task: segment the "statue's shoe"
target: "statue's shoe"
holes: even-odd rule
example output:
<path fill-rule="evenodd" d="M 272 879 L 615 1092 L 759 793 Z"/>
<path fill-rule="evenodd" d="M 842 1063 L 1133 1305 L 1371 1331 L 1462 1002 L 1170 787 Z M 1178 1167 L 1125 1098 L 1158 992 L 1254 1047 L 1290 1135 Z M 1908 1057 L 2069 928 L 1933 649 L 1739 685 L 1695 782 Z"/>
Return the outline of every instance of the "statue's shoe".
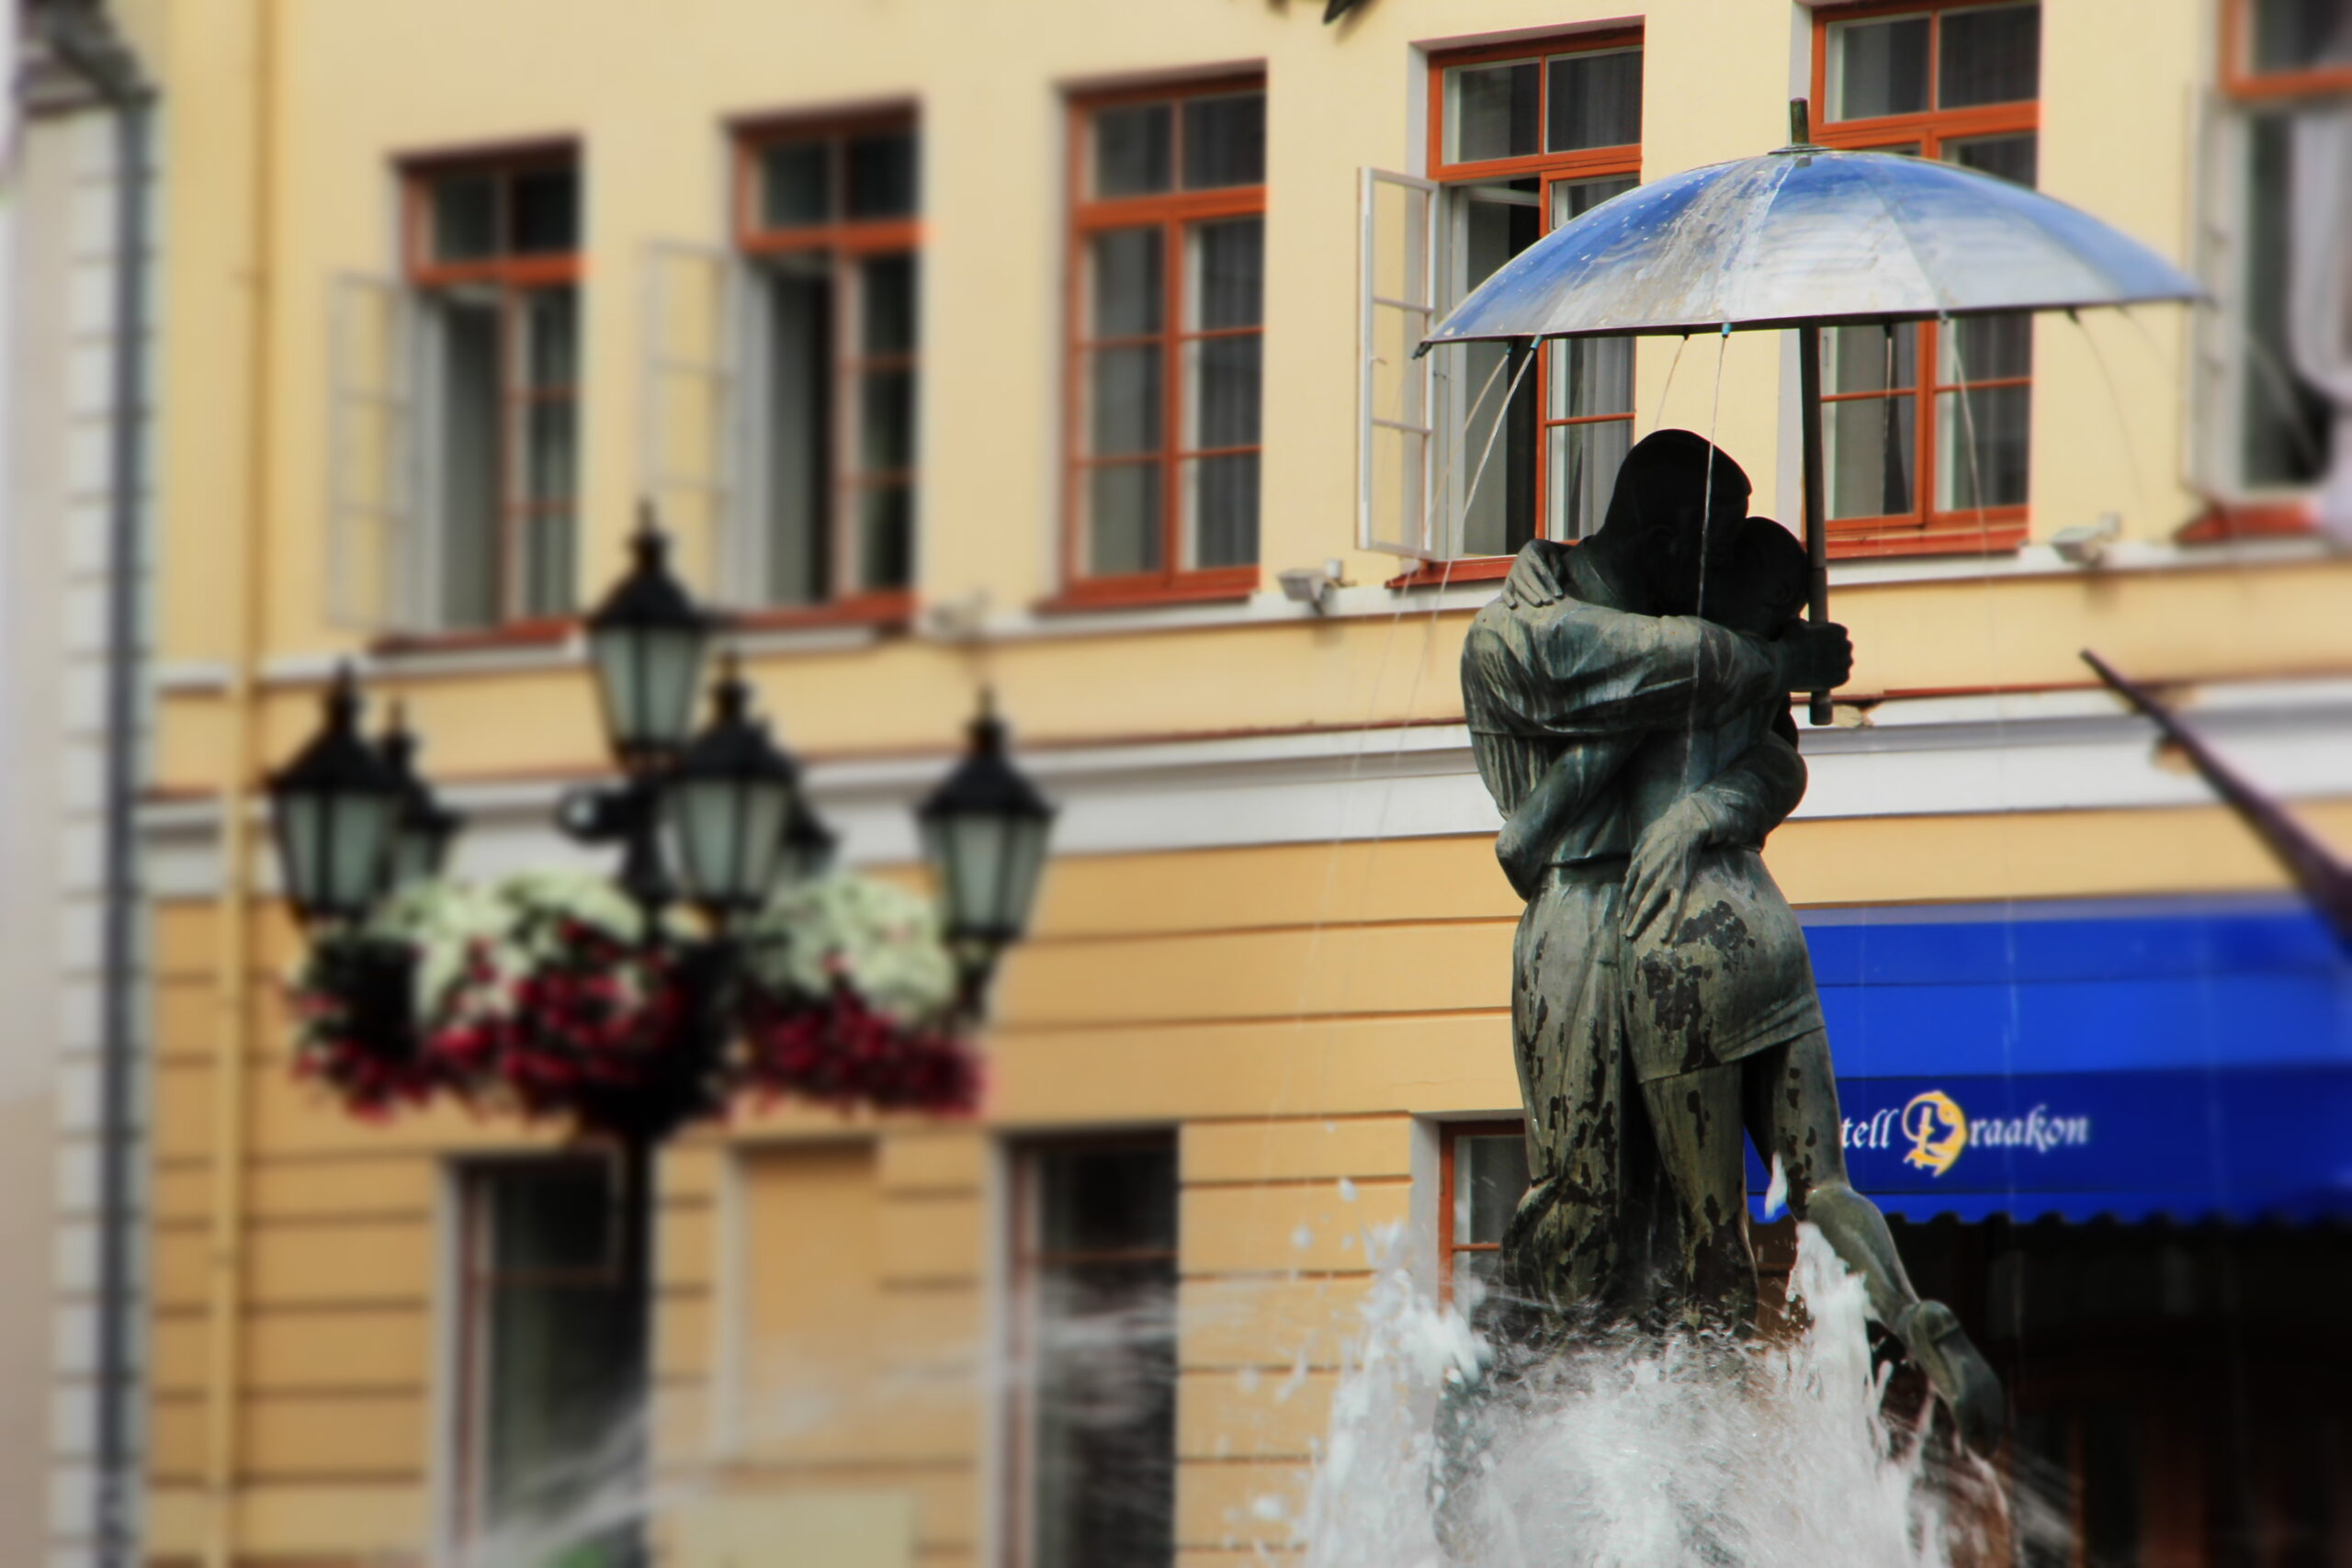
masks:
<path fill-rule="evenodd" d="M 1962 1439 L 1972 1450 L 1989 1457 L 1998 1446 L 2004 1423 L 2004 1395 L 1996 1374 L 1970 1340 L 1951 1308 L 1937 1301 L 1918 1302 L 1906 1315 L 1901 1337 L 1908 1352 L 1951 1410 Z"/>

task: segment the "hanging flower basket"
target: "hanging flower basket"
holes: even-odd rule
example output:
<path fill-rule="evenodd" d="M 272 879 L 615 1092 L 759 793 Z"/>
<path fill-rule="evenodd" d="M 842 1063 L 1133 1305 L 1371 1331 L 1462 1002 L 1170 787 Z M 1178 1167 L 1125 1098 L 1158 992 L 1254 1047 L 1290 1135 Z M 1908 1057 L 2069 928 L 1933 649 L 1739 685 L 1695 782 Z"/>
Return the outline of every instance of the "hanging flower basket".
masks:
<path fill-rule="evenodd" d="M 442 1096 L 619 1136 L 662 1136 L 684 1122 L 718 1112 L 737 1093 L 851 1107 L 955 1113 L 975 1109 L 980 1083 L 976 1055 L 955 1024 L 956 973 L 928 904 L 894 886 L 840 874 L 789 890 L 742 927 L 739 964 L 677 915 L 650 942 L 641 912 L 601 876 L 567 872 L 526 874 L 485 886 L 429 882 L 395 897 L 354 940 L 319 945 L 294 983 L 299 1071 L 327 1086 L 354 1112 L 373 1117 Z"/>

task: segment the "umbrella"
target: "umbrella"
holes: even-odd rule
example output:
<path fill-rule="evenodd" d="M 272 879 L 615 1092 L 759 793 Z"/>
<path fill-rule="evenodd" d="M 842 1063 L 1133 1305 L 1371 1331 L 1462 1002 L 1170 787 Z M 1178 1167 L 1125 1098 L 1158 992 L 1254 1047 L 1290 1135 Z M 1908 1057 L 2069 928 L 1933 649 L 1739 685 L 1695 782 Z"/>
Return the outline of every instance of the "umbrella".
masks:
<path fill-rule="evenodd" d="M 1805 536 L 1813 570 L 1810 615 L 1826 618 L 1826 510 L 1823 481 L 1820 331 L 1825 326 L 1892 323 L 1976 315 L 2202 299 L 2199 284 L 2144 245 L 2068 205 L 1985 173 L 1894 153 L 1838 152 L 1810 144 L 1806 100 L 1792 102 L 1793 144 L 1768 154 L 1686 171 L 1618 195 L 1554 231 L 1498 269 L 1437 325 L 1421 345 L 1487 340 L 1688 333 L 1699 331 L 1795 328 L 1800 333 Z M 1828 694 L 1813 694 L 1812 719 L 1828 722 Z"/>

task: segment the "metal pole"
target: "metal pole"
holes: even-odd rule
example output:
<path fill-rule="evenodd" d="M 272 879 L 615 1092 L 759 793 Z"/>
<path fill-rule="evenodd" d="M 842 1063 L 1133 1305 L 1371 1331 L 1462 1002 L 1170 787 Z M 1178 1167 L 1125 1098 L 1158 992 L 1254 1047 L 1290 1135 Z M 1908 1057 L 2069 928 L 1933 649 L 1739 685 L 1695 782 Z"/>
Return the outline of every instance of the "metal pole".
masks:
<path fill-rule="evenodd" d="M 1821 389 L 1821 328 L 1810 325 L 1799 327 L 1804 539 L 1809 561 L 1808 617 L 1816 624 L 1828 619 L 1828 597 Z M 1808 716 L 1816 727 L 1831 723 L 1833 704 L 1827 689 L 1812 692 Z"/>
<path fill-rule="evenodd" d="M 650 1136 L 633 1132 L 620 1138 L 616 1162 L 616 1273 L 622 1305 L 624 1372 L 618 1460 L 624 1483 L 636 1492 L 625 1518 L 615 1526 L 611 1540 L 622 1568 L 639 1568 L 650 1561 L 646 1533 L 646 1501 L 650 1490 L 650 1462 L 651 1428 L 654 1416 L 652 1227 L 654 1212 L 655 1142 Z"/>

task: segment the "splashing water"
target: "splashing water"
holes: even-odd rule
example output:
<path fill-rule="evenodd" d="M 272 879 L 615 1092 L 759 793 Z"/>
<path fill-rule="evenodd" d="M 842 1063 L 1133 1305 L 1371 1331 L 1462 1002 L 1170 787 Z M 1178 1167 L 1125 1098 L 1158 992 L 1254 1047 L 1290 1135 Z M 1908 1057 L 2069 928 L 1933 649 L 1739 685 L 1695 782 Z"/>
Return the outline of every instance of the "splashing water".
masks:
<path fill-rule="evenodd" d="M 1450 1558 L 1439 1548 L 1427 1482 L 1436 1451 L 1432 1415 L 1443 1383 L 1477 1375 L 1488 1353 L 1458 1313 L 1432 1309 L 1400 1269 L 1384 1268 L 1365 1305 L 1364 1335 L 1348 1358 L 1325 1451 L 1308 1488 L 1302 1528 L 1306 1568 L 1623 1568 L 1710 1562 L 1763 1568 L 1943 1568 L 2006 1556 L 2008 1540 L 2064 1540 L 2058 1511 L 2033 1497 L 2011 1502 L 1989 1467 L 1967 1458 L 1943 1462 L 1921 1428 L 1881 1415 L 1882 1377 L 1873 1371 L 1861 1288 L 1812 1226 L 1803 1226 L 1790 1295 L 1797 1332 L 1745 1347 L 1703 1336 L 1601 1344 L 1564 1359 L 1506 1410 L 1499 1401 L 1479 1417 L 1483 1475 L 1465 1510 L 1462 1557 Z"/>

